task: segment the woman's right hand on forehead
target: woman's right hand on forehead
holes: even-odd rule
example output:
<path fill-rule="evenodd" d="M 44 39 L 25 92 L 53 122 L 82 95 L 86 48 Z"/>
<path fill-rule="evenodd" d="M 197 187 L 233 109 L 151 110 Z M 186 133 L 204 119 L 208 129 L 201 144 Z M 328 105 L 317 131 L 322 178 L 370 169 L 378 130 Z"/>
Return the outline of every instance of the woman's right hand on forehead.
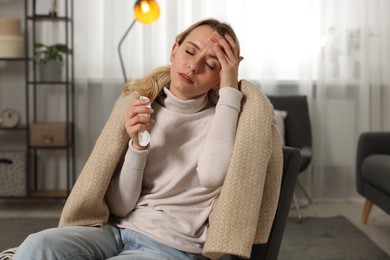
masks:
<path fill-rule="evenodd" d="M 125 117 L 125 127 L 127 132 L 129 136 L 132 140 L 133 147 L 138 150 L 143 150 L 147 148 L 139 145 L 138 136 L 138 132 L 143 131 L 141 130 L 146 130 L 150 132 L 155 121 L 149 117 L 144 116 L 141 114 L 149 114 L 149 115 L 153 113 L 153 109 L 145 106 L 151 101 L 147 100 L 144 100 L 135 100 L 131 105 L 127 111 Z"/>
<path fill-rule="evenodd" d="M 236 44 L 231 36 L 227 34 L 223 36 L 216 32 L 214 32 L 213 43 L 213 47 L 219 61 L 221 65 L 220 87 L 233 87 L 238 89 L 238 70 L 240 62 L 243 60 L 243 57 L 239 56 Z"/>

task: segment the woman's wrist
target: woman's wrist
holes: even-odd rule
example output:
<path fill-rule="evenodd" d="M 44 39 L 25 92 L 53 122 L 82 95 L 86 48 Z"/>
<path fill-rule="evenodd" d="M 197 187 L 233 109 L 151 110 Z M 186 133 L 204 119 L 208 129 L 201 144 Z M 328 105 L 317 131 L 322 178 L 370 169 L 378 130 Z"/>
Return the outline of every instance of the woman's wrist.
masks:
<path fill-rule="evenodd" d="M 146 149 L 148 147 L 146 146 L 142 146 L 138 144 L 131 139 L 129 143 L 129 145 L 136 150 L 137 150 L 141 151 Z"/>
<path fill-rule="evenodd" d="M 227 87 L 231 88 L 238 89 L 238 82 L 235 83 L 228 84 L 224 84 L 219 87 L 221 88 L 229 88 Z"/>
<path fill-rule="evenodd" d="M 220 87 L 222 88 L 225 87 L 231 87 L 237 89 L 238 89 L 238 78 L 236 77 L 225 77 L 227 78 L 221 77 Z"/>

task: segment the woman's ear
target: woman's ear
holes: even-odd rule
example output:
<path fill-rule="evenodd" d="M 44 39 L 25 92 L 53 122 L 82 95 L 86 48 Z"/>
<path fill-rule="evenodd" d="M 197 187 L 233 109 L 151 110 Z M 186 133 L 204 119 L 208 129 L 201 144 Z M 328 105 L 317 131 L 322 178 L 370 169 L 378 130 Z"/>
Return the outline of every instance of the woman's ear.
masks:
<path fill-rule="evenodd" d="M 176 42 L 175 42 L 172 47 L 171 52 L 170 58 L 170 62 L 172 62 L 172 61 L 179 46 L 180 45 Z"/>

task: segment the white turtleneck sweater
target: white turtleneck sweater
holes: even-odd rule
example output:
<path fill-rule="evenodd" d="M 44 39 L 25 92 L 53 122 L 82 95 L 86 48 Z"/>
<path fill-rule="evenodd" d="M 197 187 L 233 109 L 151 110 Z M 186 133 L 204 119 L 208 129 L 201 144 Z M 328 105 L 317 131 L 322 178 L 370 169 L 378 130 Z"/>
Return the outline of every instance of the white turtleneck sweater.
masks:
<path fill-rule="evenodd" d="M 154 112 L 151 116 L 156 122 L 152 129 L 150 142 L 147 149 L 141 151 L 133 148 L 130 141 L 123 166 L 119 174 L 114 176 L 108 189 L 106 197 L 111 213 L 117 217 L 117 226 L 127 228 L 142 233 L 164 244 L 180 250 L 192 253 L 201 253 L 206 237 L 208 222 L 208 218 L 215 200 L 219 194 L 229 163 L 234 144 L 238 116 L 241 104 L 242 93 L 232 88 L 222 88 L 219 92 L 219 100 L 215 107 L 211 102 L 207 94 L 191 100 L 179 100 L 166 87 L 163 92 L 152 105 Z"/>

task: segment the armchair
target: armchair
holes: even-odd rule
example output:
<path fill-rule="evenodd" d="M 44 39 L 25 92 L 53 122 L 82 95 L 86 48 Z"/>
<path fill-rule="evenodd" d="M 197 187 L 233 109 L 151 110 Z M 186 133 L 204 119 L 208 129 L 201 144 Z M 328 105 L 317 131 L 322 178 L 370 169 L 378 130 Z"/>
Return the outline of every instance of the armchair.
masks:
<path fill-rule="evenodd" d="M 387 213 L 390 214 L 390 132 L 367 132 L 362 134 L 359 138 L 357 150 L 356 171 L 356 184 L 358 193 L 366 198 L 361 220 L 363 224 L 366 224 L 373 204 L 375 204 Z"/>

